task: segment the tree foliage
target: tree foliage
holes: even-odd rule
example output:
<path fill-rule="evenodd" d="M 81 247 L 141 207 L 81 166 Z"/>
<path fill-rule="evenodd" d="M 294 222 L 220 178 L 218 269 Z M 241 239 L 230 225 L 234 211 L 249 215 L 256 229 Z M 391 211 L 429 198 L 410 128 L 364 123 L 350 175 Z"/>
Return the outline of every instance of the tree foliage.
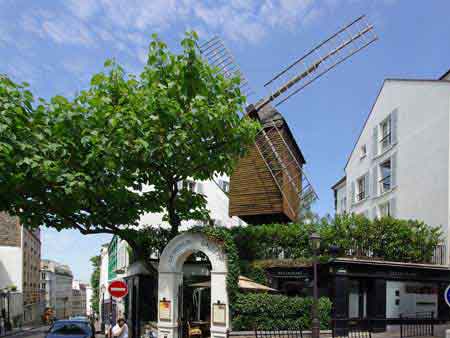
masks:
<path fill-rule="evenodd" d="M 100 287 L 100 271 L 101 257 L 99 254 L 98 256 L 94 256 L 90 259 L 92 266 L 93 270 L 91 275 L 90 282 L 92 290 L 92 296 L 90 302 L 91 300 L 92 308 L 93 312 L 98 314 L 99 312 Z"/>
<path fill-rule="evenodd" d="M 238 113 L 245 100 L 240 91 L 238 77 L 226 78 L 202 59 L 196 47 L 197 34 L 189 32 L 181 42 L 182 50 L 178 55 L 170 52 L 165 44 L 155 36 L 150 44 L 147 63 L 139 76 L 127 74 L 119 64 L 112 60 L 105 61 L 105 71 L 93 76 L 89 87 L 71 99 L 57 95 L 48 101 L 34 99 L 26 84 L 16 84 L 6 77 L 0 77 L 0 210 L 19 216 L 22 222 L 31 227 L 44 225 L 58 230 L 70 228 L 77 229 L 84 234 L 106 233 L 115 234 L 129 242 L 139 256 L 145 255 L 137 239 L 142 234 L 134 230 L 142 214 L 149 212 L 161 212 L 171 226 L 171 237 L 176 234 L 182 220 L 208 218 L 205 197 L 179 185 L 185 179 L 208 180 L 216 174 L 230 173 L 236 161 L 253 139 L 258 127 L 251 119 L 240 119 Z"/>

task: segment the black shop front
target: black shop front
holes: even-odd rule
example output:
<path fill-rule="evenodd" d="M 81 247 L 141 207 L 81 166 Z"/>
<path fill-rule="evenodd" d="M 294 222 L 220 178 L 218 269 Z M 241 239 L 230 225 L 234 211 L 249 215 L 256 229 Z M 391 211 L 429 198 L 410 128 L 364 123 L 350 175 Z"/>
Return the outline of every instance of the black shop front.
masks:
<path fill-rule="evenodd" d="M 450 317 L 450 310 L 443 297 L 445 289 L 450 283 L 450 267 L 439 265 L 404 263 L 356 259 L 350 258 L 339 258 L 325 264 L 320 264 L 318 270 L 319 277 L 318 281 L 319 295 L 331 298 L 333 305 L 332 315 L 336 322 L 345 325 L 346 321 L 352 320 L 367 321 L 375 331 L 385 331 L 387 324 L 398 324 L 401 315 L 413 315 L 419 313 L 430 313 L 438 321 L 448 321 Z M 293 296 L 312 296 L 313 278 L 311 265 L 294 266 L 272 267 L 267 269 L 269 279 L 272 286 L 285 294 Z"/>

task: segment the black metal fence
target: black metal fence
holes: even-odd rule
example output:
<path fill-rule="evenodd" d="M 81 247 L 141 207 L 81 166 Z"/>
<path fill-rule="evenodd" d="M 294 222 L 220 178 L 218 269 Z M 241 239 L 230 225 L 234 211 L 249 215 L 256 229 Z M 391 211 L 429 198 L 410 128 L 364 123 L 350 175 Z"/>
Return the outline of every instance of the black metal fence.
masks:
<path fill-rule="evenodd" d="M 300 329 L 296 329 L 298 330 L 273 330 L 267 331 L 261 330 L 255 330 L 255 338 L 303 338 L 302 330 Z"/>
<path fill-rule="evenodd" d="M 347 319 L 341 318 L 343 319 L 333 319 L 331 323 L 332 338 L 339 338 L 343 337 L 348 338 L 372 338 L 372 330 L 371 321 L 368 319 L 359 320 Z"/>
<path fill-rule="evenodd" d="M 434 312 L 419 312 L 412 314 L 404 314 L 400 315 L 400 337 L 403 338 L 415 337 L 424 336 L 434 336 L 434 325 L 435 323 Z"/>

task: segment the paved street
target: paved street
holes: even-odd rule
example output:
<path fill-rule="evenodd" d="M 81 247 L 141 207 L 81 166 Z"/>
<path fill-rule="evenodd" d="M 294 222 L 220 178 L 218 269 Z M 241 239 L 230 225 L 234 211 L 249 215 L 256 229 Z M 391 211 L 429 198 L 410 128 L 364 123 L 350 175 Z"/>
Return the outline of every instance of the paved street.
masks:
<path fill-rule="evenodd" d="M 37 328 L 16 333 L 16 334 L 6 336 L 9 338 L 44 338 L 46 334 L 49 327 L 47 326 L 43 326 L 38 328 Z M 104 338 L 104 334 L 98 334 L 97 333 L 96 338 Z"/>
<path fill-rule="evenodd" d="M 22 331 L 12 335 L 8 335 L 7 337 L 21 338 L 44 338 L 45 335 L 49 327 L 47 326 L 41 326 L 43 327 L 36 328 L 29 330 Z"/>

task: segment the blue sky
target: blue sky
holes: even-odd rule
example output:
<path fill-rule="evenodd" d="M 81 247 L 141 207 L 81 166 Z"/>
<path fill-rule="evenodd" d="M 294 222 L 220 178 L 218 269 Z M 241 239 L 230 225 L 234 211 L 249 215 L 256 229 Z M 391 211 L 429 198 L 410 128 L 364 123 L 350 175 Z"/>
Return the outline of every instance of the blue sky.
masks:
<path fill-rule="evenodd" d="M 27 81 L 36 95 L 47 98 L 57 94 L 70 95 L 88 85 L 91 75 L 101 70 L 104 59 L 113 57 L 130 72 L 138 73 L 143 64 L 150 35 L 156 31 L 174 50 L 178 48 L 178 42 L 186 29 L 196 29 L 203 39 L 219 34 L 225 40 L 256 93 L 250 100 L 254 100 L 267 93 L 261 85 L 284 66 L 345 24 L 361 14 L 367 14 L 371 22 L 375 24 L 380 40 L 375 44 L 312 85 L 280 107 L 292 130 L 307 160 L 307 169 L 320 198 L 314 209 L 321 215 L 332 211 L 333 200 L 330 186 L 343 175 L 343 167 L 384 78 L 436 78 L 450 68 L 450 46 L 447 42 L 450 32 L 448 17 L 450 1 L 388 0 L 231 0 L 227 1 L 161 0 L 144 1 L 136 0 L 38 0 L 0 0 L 0 73 L 6 73 L 18 81 Z M 98 253 L 100 245 L 108 240 L 108 236 L 83 237 L 74 231 L 58 232 L 43 230 L 43 257 L 51 258 L 70 264 L 77 278 L 88 280 L 91 271 L 88 258 Z"/>

